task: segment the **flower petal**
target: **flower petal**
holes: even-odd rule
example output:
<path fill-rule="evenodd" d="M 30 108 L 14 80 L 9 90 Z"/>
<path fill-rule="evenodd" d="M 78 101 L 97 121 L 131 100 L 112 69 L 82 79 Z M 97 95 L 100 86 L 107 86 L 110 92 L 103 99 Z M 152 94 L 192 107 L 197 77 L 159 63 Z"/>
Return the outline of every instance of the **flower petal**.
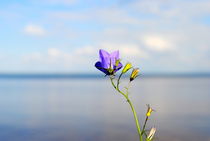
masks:
<path fill-rule="evenodd" d="M 110 54 L 111 61 L 111 65 L 115 65 L 116 62 L 119 58 L 119 51 L 118 50 L 113 52 Z"/>
<path fill-rule="evenodd" d="M 110 64 L 110 54 L 104 50 L 102 49 L 99 50 L 100 61 L 101 59 L 101 64 L 103 68 L 109 68 Z"/>
<path fill-rule="evenodd" d="M 119 50 L 115 51 L 110 54 L 111 59 L 112 57 L 118 60 L 119 58 Z"/>
<path fill-rule="evenodd" d="M 95 63 L 95 67 L 106 74 L 107 75 L 109 75 L 109 72 L 104 68 L 103 67 L 101 62 L 99 61 Z"/>

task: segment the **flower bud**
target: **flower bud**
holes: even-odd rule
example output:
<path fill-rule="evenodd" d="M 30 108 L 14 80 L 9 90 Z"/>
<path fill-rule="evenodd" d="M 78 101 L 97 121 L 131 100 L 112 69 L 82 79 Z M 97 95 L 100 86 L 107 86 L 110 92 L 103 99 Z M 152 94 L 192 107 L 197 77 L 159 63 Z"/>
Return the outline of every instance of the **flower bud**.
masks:
<path fill-rule="evenodd" d="M 154 110 L 149 106 L 151 105 L 147 105 L 148 107 L 146 115 L 148 118 Z"/>
<path fill-rule="evenodd" d="M 152 109 L 150 107 L 146 115 L 147 116 L 149 117 L 151 115 Z"/>
<path fill-rule="evenodd" d="M 132 64 L 131 63 L 127 63 L 124 67 L 122 71 L 122 73 L 125 73 L 132 68 Z"/>
<path fill-rule="evenodd" d="M 151 141 L 153 138 L 156 131 L 156 128 L 152 127 L 154 128 L 151 128 L 149 135 L 147 137 L 148 140 Z"/>
<path fill-rule="evenodd" d="M 132 81 L 137 77 L 140 70 L 138 69 L 140 68 L 137 68 L 133 69 L 133 70 L 130 76 L 130 81 Z"/>

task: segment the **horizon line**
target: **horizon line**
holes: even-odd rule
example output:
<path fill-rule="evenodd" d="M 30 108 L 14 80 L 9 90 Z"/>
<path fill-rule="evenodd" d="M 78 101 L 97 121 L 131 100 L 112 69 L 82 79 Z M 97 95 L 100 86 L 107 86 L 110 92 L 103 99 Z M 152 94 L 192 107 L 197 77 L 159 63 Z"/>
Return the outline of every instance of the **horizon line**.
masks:
<path fill-rule="evenodd" d="M 55 78 L 103 78 L 103 76 L 106 76 L 102 73 L 0 73 L 0 78 L 20 78 L 18 79 L 25 78 L 38 78 L 42 79 Z M 210 72 L 187 72 L 177 73 L 179 72 L 173 73 L 166 73 L 160 72 L 158 73 L 146 73 L 140 74 L 140 77 L 146 78 L 149 77 L 210 77 Z M 129 75 L 125 75 L 125 77 L 129 77 Z"/>

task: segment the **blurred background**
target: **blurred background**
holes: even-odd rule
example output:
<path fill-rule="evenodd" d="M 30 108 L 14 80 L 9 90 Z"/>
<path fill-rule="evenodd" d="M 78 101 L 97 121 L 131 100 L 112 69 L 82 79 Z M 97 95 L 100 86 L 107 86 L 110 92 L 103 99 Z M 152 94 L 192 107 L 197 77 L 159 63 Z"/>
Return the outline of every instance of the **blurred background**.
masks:
<path fill-rule="evenodd" d="M 157 111 L 152 116 L 147 129 L 154 126 L 158 129 L 154 140 L 167 141 L 196 141 L 201 140 L 210 141 L 210 114 L 209 110 L 210 104 L 210 15 L 210 1 L 206 0 L 105 0 L 99 1 L 95 0 L 9 0 L 0 2 L 0 124 L 0 141 L 22 141 L 26 140 L 35 141 L 108 141 L 134 141 L 138 139 L 132 114 L 126 101 L 114 91 L 108 79 L 94 67 L 95 62 L 99 60 L 98 49 L 104 49 L 110 52 L 118 50 L 123 63 L 132 62 L 135 67 L 139 67 L 141 71 L 141 76 L 133 82 L 130 92 L 139 116 L 140 121 L 143 122 L 148 102 Z M 123 81 L 127 81 L 126 76 Z"/>

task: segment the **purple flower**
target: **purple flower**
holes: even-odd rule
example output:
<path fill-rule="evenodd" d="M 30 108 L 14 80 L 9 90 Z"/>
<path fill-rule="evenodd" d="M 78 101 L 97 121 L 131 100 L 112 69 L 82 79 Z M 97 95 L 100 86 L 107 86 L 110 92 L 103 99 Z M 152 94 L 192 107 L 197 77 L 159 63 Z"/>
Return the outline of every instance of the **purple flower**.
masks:
<path fill-rule="evenodd" d="M 114 73 L 121 69 L 123 65 L 120 62 L 119 55 L 119 51 L 115 51 L 110 54 L 104 50 L 102 49 L 99 50 L 100 61 L 96 62 L 95 67 L 106 74 L 107 75 L 114 75 Z"/>

